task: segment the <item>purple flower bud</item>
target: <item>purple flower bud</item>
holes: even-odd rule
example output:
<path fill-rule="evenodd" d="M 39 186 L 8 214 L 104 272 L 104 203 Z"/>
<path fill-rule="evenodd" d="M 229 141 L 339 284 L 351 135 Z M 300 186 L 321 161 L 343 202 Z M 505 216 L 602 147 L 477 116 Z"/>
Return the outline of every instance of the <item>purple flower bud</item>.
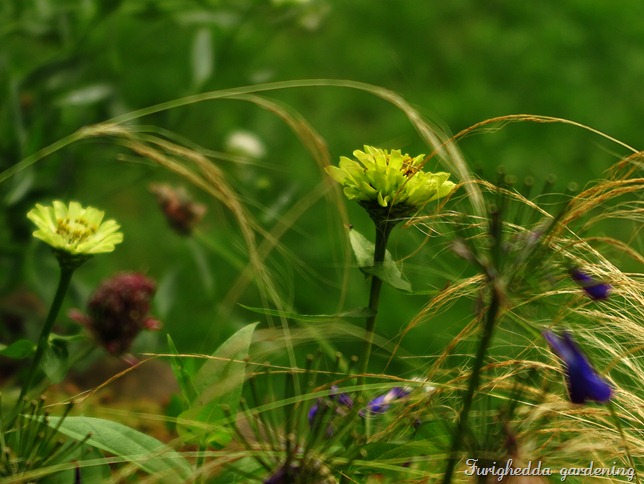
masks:
<path fill-rule="evenodd" d="M 144 329 L 155 330 L 160 328 L 160 322 L 148 315 L 150 308 L 150 302 L 155 292 L 156 288 L 154 281 L 139 273 L 123 273 L 112 277 L 104 281 L 92 295 L 88 304 L 88 315 L 84 315 L 78 311 L 72 311 L 69 317 L 87 326 L 98 342 L 111 354 L 120 356 L 128 351 L 137 335 Z"/>
<path fill-rule="evenodd" d="M 565 371 L 569 395 L 572 402 L 582 404 L 589 400 L 603 403 L 608 401 L 612 394 L 612 390 L 608 382 L 598 375 L 572 338 L 568 332 L 564 332 L 561 337 L 547 331 L 542 333 L 553 351 L 560 357 L 563 362 Z"/>
<path fill-rule="evenodd" d="M 608 298 L 612 287 L 607 283 L 597 281 L 587 274 L 576 268 L 572 268 L 568 271 L 571 277 L 584 291 L 588 296 L 594 300 L 603 300 Z"/>
<path fill-rule="evenodd" d="M 318 414 L 319 410 L 319 405 L 320 404 L 316 403 L 309 409 L 307 417 L 310 426 L 313 426 L 315 419 Z"/>
<path fill-rule="evenodd" d="M 339 389 L 336 385 L 332 385 L 330 389 L 330 395 L 331 399 L 336 401 L 340 404 L 346 407 L 351 408 L 353 407 L 353 402 L 350 396 L 346 393 L 339 393 Z"/>
<path fill-rule="evenodd" d="M 406 397 L 410 392 L 408 389 L 400 387 L 394 387 L 386 393 L 377 397 L 369 402 L 366 409 L 361 410 L 359 414 L 361 417 L 365 417 L 366 412 L 365 410 L 372 414 L 382 414 L 386 412 L 393 401 Z"/>
<path fill-rule="evenodd" d="M 334 385 L 330 387 L 329 396 L 332 401 L 336 401 L 340 405 L 349 408 L 353 408 L 353 402 L 351 398 L 348 394 L 344 393 L 340 393 L 339 388 Z M 307 417 L 310 425 L 313 426 L 316 418 L 320 409 L 321 402 L 319 398 L 316 404 L 315 404 L 309 409 Z M 340 411 L 339 405 L 336 409 L 336 413 Z"/>

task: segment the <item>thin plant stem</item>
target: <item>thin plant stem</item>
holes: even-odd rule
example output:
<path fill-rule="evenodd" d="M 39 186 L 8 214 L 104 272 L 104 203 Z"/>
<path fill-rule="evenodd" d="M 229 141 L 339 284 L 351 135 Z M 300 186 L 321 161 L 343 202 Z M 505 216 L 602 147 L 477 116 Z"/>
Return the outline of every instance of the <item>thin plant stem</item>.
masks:
<path fill-rule="evenodd" d="M 453 476 L 456 465 L 459 460 L 458 453 L 460 452 L 464 438 L 470 411 L 472 407 L 473 399 L 474 395 L 478 389 L 480 382 L 480 376 L 490 342 L 491 342 L 495 326 L 501 303 L 501 296 L 493 281 L 490 285 L 492 289 L 492 294 L 490 303 L 488 308 L 481 338 L 475 359 L 474 364 L 470 378 L 468 388 L 463 400 L 463 406 L 459 418 L 456 431 L 453 438 L 448 463 L 443 478 L 443 484 L 450 484 Z"/>
<path fill-rule="evenodd" d="M 623 443 L 624 448 L 630 467 L 633 469 L 635 482 L 639 484 L 642 483 L 637 473 L 635 463 L 629 448 L 627 439 L 625 434 L 619 417 L 616 412 L 613 404 L 609 400 L 608 406 L 610 413 L 616 425 Z"/>
<path fill-rule="evenodd" d="M 365 332 L 365 340 L 360 373 L 360 386 L 364 385 L 370 357 L 373 344 L 375 325 L 381 290 L 383 282 L 378 276 L 374 274 L 371 279 L 371 284 L 368 308 L 370 311 L 366 319 Z M 377 268 L 382 265 L 385 259 L 386 248 L 390 234 L 397 222 L 386 219 L 378 221 L 374 219 L 376 229 L 373 267 Z"/>
<path fill-rule="evenodd" d="M 21 407 L 21 402 L 27 395 L 33 386 L 36 375 L 41 364 L 46 350 L 48 346 L 48 340 L 70 284 L 75 268 L 67 267 L 63 264 L 61 268 L 60 278 L 56 292 L 46 320 L 40 334 L 35 355 L 32 361 L 27 378 L 21 390 L 20 396 L 16 405 L 17 410 Z"/>

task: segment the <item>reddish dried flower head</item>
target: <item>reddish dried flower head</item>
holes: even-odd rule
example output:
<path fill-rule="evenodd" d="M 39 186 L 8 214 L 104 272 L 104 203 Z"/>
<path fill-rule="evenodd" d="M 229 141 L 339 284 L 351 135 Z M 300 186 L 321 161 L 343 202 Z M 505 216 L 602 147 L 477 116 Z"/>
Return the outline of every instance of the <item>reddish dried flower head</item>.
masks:
<path fill-rule="evenodd" d="M 203 217 L 206 212 L 206 207 L 193 201 L 187 191 L 182 187 L 175 188 L 167 184 L 150 184 L 150 191 L 155 194 L 159 205 L 163 211 L 170 226 L 181 235 L 187 236 L 191 234 L 194 228 Z"/>
<path fill-rule="evenodd" d="M 75 311 L 71 317 L 87 326 L 97 340 L 111 355 L 122 355 L 128 351 L 137 335 L 144 329 L 157 330 L 161 326 L 160 322 L 148 315 L 150 308 L 150 302 L 156 290 L 155 282 L 149 278 L 139 273 L 122 273 L 114 276 L 106 280 L 99 286 L 90 299 L 87 310 L 87 317 Z"/>

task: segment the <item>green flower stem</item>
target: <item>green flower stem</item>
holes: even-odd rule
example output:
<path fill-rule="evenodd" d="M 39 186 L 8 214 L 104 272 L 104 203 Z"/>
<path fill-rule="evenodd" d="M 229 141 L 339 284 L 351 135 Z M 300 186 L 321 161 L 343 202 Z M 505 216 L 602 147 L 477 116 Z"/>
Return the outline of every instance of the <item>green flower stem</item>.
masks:
<path fill-rule="evenodd" d="M 35 355 L 32 362 L 27 378 L 22 388 L 17 404 L 17 408 L 20 406 L 23 399 L 31 389 L 34 384 L 34 380 L 41 364 L 46 350 L 48 346 L 48 341 L 55 321 L 58 315 L 71 281 L 74 272 L 74 268 L 61 264 L 61 272 L 58 287 L 51 306 L 45 323 L 41 331 Z"/>
<path fill-rule="evenodd" d="M 456 465 L 459 460 L 459 453 L 461 449 L 474 396 L 479 387 L 481 370 L 483 366 L 489 345 L 492 339 L 496 321 L 499 312 L 501 296 L 493 281 L 490 285 L 492 289 L 492 297 L 487 312 L 482 334 L 469 381 L 469 385 L 463 400 L 463 407 L 460 414 L 456 431 L 453 438 L 449 458 L 443 479 L 443 484 L 450 484 L 453 476 Z"/>
<path fill-rule="evenodd" d="M 371 286 L 368 307 L 370 314 L 366 319 L 365 342 L 361 365 L 360 376 L 360 385 L 364 385 L 374 338 L 374 332 L 381 289 L 383 281 L 379 277 L 374 274 L 371 279 Z M 378 267 L 382 265 L 385 259 L 386 248 L 390 234 L 397 222 L 386 218 L 382 220 L 378 220 L 374 218 L 376 229 L 373 267 Z"/>

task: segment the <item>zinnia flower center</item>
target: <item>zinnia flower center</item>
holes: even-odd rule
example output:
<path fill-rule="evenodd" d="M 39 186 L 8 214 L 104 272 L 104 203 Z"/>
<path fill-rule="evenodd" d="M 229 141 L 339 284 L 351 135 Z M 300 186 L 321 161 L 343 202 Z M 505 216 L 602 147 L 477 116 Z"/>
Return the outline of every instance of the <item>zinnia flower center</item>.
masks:
<path fill-rule="evenodd" d="M 67 241 L 70 245 L 78 245 L 86 241 L 97 232 L 97 227 L 89 224 L 84 219 L 73 219 L 65 218 L 63 219 L 57 219 L 57 227 L 56 232 Z"/>
<path fill-rule="evenodd" d="M 403 161 L 403 166 L 402 164 L 401 170 L 402 174 L 407 178 L 409 178 L 419 171 L 417 167 L 413 165 L 413 158 L 409 157 L 406 157 Z"/>

